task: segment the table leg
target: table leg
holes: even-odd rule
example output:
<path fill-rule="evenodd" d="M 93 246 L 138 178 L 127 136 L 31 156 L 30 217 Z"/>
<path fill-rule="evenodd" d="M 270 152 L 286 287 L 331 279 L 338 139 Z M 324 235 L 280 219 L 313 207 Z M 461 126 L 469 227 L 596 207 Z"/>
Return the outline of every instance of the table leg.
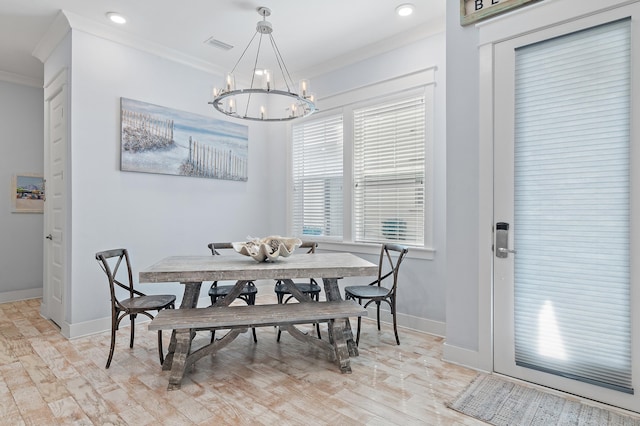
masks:
<path fill-rule="evenodd" d="M 315 302 L 310 296 L 301 292 L 295 285 L 292 279 L 282 279 L 281 281 L 286 285 L 288 290 L 295 299 L 302 303 L 311 302 Z"/>
<path fill-rule="evenodd" d="M 202 282 L 189 282 L 182 284 L 185 286 L 183 298 L 179 309 L 192 308 L 196 308 L 198 301 Z M 172 333 L 168 351 L 162 366 L 163 371 L 171 370 L 176 349 L 176 333 L 174 329 Z"/>
<path fill-rule="evenodd" d="M 350 356 L 358 356 L 359 354 L 357 346 L 353 336 L 350 320 L 347 318 L 343 320 L 338 319 L 333 326 L 334 332 L 330 331 L 329 338 L 335 338 L 337 334 L 342 334 L 346 342 Z M 326 297 L 328 301 L 336 301 L 343 300 L 338 285 L 338 278 L 323 278 Z"/>

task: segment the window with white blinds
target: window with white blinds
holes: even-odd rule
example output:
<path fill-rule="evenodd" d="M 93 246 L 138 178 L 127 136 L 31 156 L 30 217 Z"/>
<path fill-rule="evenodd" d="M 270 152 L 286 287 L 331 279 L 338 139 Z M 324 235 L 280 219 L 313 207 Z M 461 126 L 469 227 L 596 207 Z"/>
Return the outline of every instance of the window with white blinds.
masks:
<path fill-rule="evenodd" d="M 356 242 L 400 242 L 404 244 L 422 246 L 424 241 L 425 198 L 425 100 L 422 95 L 361 108 L 353 110 L 354 140 L 354 238 Z"/>
<path fill-rule="evenodd" d="M 292 220 L 293 234 L 301 237 L 310 236 L 320 236 L 326 239 L 341 239 L 343 230 L 343 119 L 341 114 L 306 122 L 292 126 L 293 208 L 293 216 Z"/>
<path fill-rule="evenodd" d="M 516 364 L 631 393 L 630 226 L 630 101 L 631 79 L 630 55 L 631 33 L 629 20 L 623 20 L 521 48 L 516 51 L 515 207 L 515 330 Z"/>

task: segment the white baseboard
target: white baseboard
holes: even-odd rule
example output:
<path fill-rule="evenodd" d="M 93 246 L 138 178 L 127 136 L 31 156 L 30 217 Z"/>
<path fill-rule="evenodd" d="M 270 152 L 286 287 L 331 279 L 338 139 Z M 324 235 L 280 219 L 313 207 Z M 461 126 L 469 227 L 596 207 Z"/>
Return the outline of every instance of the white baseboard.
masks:
<path fill-rule="evenodd" d="M 71 339 L 82 337 L 111 330 L 111 317 L 105 317 L 89 321 L 71 324 L 68 325 L 69 333 L 67 337 Z M 125 326 L 130 322 L 123 320 L 122 326 Z M 142 318 L 140 321 L 136 321 L 136 323 L 141 323 L 145 321 Z M 63 328 L 63 335 L 66 335 Z"/>
<path fill-rule="evenodd" d="M 41 298 L 43 294 L 43 290 L 42 286 L 38 287 L 29 289 L 5 292 L 0 292 L 0 303 L 5 303 L 37 298 Z"/>
<path fill-rule="evenodd" d="M 446 325 L 444 322 L 435 321 L 404 314 L 398 312 L 397 317 L 398 326 L 434 335 L 441 337 L 445 337 Z M 389 311 L 381 310 L 381 322 L 391 325 L 393 324 L 393 319 L 391 314 Z M 368 313 L 368 317 L 363 317 L 371 320 L 376 321 L 376 307 L 370 305 L 367 309 Z"/>
<path fill-rule="evenodd" d="M 445 342 L 443 346 L 443 360 L 450 363 L 462 366 L 484 372 L 491 372 L 484 368 L 483 369 L 481 358 L 478 351 L 475 351 L 451 345 Z"/>

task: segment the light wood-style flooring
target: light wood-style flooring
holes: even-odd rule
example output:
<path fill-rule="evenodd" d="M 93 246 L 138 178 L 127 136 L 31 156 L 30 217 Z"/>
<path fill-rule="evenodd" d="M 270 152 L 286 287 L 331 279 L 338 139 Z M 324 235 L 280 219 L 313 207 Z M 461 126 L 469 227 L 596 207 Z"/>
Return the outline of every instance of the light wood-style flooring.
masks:
<path fill-rule="evenodd" d="M 109 347 L 109 332 L 71 340 L 65 339 L 54 325 L 39 315 L 40 299 L 0 304 L 0 424 L 5 425 L 227 425 L 480 425 L 484 423 L 450 410 L 444 405 L 455 398 L 476 376 L 477 372 L 441 361 L 443 338 L 404 329 L 400 330 L 401 346 L 395 345 L 392 328 L 387 324 L 380 333 L 372 320 L 364 321 L 358 357 L 351 360 L 353 374 L 341 374 L 337 366 L 329 361 L 324 353 L 283 333 L 280 344 L 276 342 L 276 331 L 273 327 L 257 328 L 258 343 L 254 344 L 247 332 L 214 356 L 201 359 L 184 379 L 180 390 L 167 392 L 168 373 L 161 370 L 157 354 L 157 335 L 142 324 L 137 325 L 134 349 L 128 347 L 128 326 L 120 329 L 111 369 L 104 369 Z M 200 332 L 195 340 L 209 339 L 208 333 Z M 165 350 L 169 333 L 165 333 Z"/>

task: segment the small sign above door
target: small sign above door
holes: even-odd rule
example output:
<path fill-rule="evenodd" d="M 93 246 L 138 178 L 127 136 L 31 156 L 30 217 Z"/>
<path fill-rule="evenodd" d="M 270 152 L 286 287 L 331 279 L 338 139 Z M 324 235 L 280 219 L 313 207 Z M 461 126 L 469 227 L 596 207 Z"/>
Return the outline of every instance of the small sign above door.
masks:
<path fill-rule="evenodd" d="M 460 13 L 461 25 L 467 25 L 496 15 L 540 0 L 460 0 Z"/>

